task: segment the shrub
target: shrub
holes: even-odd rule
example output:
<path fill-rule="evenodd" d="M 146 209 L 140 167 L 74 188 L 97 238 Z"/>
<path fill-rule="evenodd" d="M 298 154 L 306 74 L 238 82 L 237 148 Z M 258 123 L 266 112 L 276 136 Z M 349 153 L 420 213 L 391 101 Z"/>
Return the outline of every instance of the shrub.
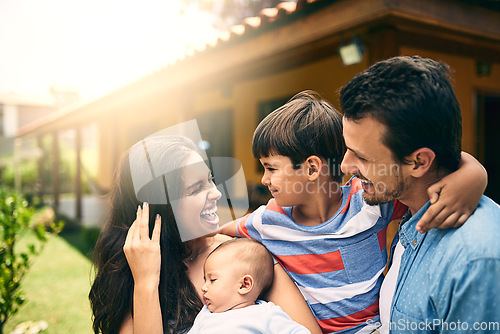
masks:
<path fill-rule="evenodd" d="M 31 244 L 27 245 L 25 249 L 20 251 L 17 242 L 22 234 L 28 230 L 31 218 L 33 217 L 34 212 L 33 208 L 28 206 L 28 203 L 22 195 L 15 193 L 10 193 L 0 187 L 0 334 L 3 332 L 3 326 L 9 318 L 17 312 L 24 301 L 23 292 L 21 288 L 22 280 L 30 268 L 30 257 L 37 255 L 43 246 L 43 243 L 47 241 L 48 233 L 45 226 L 42 224 L 35 225 L 33 229 L 37 239 L 41 242 L 38 246 Z M 53 221 L 50 227 L 57 234 L 62 227 L 61 224 L 57 225 Z"/>

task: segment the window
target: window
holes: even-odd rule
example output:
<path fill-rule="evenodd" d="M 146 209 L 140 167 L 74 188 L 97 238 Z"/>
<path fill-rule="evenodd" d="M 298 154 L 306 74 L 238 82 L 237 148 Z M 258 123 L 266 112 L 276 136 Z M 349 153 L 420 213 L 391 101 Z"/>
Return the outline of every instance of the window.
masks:
<path fill-rule="evenodd" d="M 498 126 L 500 123 L 500 94 L 482 93 L 477 94 L 477 111 L 476 116 L 477 132 L 477 156 L 488 172 L 488 185 L 484 193 L 498 203 L 500 200 L 500 157 L 498 154 L 498 148 L 500 145 L 500 134 L 498 131 Z"/>
<path fill-rule="evenodd" d="M 286 97 L 288 98 L 283 98 L 262 102 L 260 102 L 258 106 L 258 122 L 256 126 L 268 115 L 273 111 L 285 104 L 287 102 L 288 102 L 291 97 Z M 257 159 L 257 169 L 258 173 L 263 174 L 264 170 L 260 162 Z"/>
<path fill-rule="evenodd" d="M 204 140 L 209 144 L 208 148 L 206 150 L 207 156 L 212 157 L 231 157 L 233 154 L 233 136 L 232 132 L 233 128 L 232 122 L 233 116 L 231 110 L 224 110 L 222 111 L 215 111 L 201 114 L 196 117 L 202 138 Z"/>
<path fill-rule="evenodd" d="M 258 123 L 259 123 L 269 114 L 276 109 L 280 107 L 286 103 L 291 97 L 287 97 L 289 98 L 282 98 L 259 103 L 258 108 Z M 256 126 L 258 125 L 257 123 Z"/>
<path fill-rule="evenodd" d="M 3 105 L 0 104 L 0 136 L 4 136 L 4 116 Z"/>

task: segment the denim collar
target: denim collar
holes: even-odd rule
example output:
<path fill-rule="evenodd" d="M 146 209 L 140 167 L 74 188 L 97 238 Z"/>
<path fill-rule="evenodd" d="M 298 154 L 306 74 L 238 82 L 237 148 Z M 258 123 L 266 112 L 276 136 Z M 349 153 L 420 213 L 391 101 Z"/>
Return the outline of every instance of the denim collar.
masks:
<path fill-rule="evenodd" d="M 409 246 L 414 250 L 418 247 L 427 233 L 422 234 L 417 231 L 416 228 L 417 223 L 430 206 L 430 200 L 412 217 L 410 210 L 405 214 L 400 224 L 398 233 L 401 243 L 405 249 Z"/>

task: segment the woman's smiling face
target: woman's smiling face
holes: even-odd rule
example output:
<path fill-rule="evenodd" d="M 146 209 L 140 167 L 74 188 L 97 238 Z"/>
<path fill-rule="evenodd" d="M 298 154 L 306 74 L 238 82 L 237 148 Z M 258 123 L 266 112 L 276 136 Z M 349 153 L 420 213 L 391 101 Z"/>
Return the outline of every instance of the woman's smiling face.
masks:
<path fill-rule="evenodd" d="M 217 232 L 219 228 L 219 218 L 216 213 L 217 209 L 216 202 L 222 196 L 213 181 L 212 173 L 198 153 L 193 152 L 186 161 L 182 169 L 181 177 L 184 190 L 180 199 L 173 202 L 177 202 L 173 206 L 178 228 L 183 242 Z"/>

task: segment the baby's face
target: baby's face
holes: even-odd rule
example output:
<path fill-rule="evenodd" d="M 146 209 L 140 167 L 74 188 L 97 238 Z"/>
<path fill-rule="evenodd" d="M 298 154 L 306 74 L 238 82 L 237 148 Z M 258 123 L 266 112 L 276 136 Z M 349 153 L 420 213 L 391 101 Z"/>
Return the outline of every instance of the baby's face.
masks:
<path fill-rule="evenodd" d="M 241 297 L 238 291 L 241 285 L 241 280 L 242 276 L 239 270 L 237 270 L 237 264 L 231 262 L 231 254 L 224 250 L 219 250 L 209 256 L 206 261 L 204 269 L 205 273 L 205 282 L 202 288 L 204 302 L 209 311 L 216 313 L 224 312 L 232 308 L 241 302 Z"/>

